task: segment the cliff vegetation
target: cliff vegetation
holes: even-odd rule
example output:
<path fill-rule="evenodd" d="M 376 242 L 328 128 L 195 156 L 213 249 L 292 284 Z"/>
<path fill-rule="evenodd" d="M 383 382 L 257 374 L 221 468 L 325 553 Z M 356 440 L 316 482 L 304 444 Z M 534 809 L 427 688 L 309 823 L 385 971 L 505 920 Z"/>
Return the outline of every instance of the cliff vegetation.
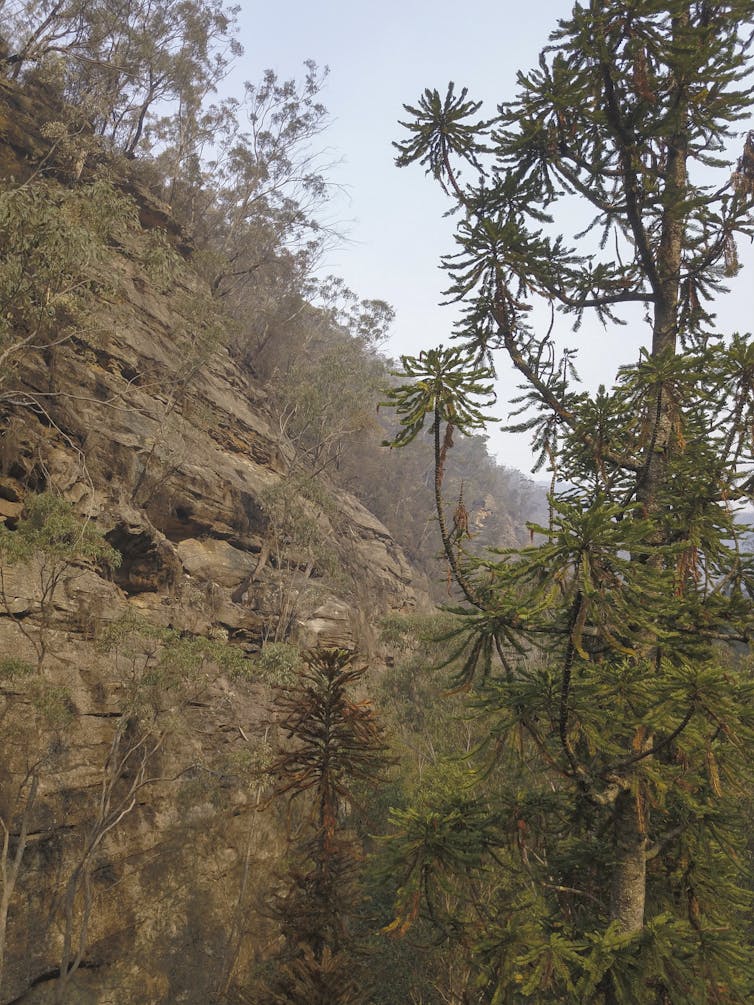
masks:
<path fill-rule="evenodd" d="M 307 63 L 302 81 L 282 81 L 268 71 L 237 99 L 215 100 L 215 87 L 238 52 L 233 9 L 203 0 L 185 2 L 33 4 L 5 11 L 0 46 L 0 687 L 3 755 L 0 782 L 0 1002 L 10 1003 L 287 1002 L 389 1001 L 396 954 L 407 964 L 412 952 L 377 934 L 391 919 L 389 890 L 363 859 L 387 824 L 387 808 L 439 754 L 432 747 L 453 716 L 433 712 L 404 665 L 434 639 L 434 602 L 453 596 L 434 533 L 434 491 L 421 449 L 392 453 L 381 445 L 396 429 L 380 406 L 395 365 L 380 353 L 393 313 L 381 300 L 363 299 L 316 268 L 332 234 L 319 220 L 329 189 L 312 147 L 326 123 L 319 68 Z M 542 512 L 541 492 L 517 473 L 497 467 L 479 436 L 454 451 L 446 481 L 476 549 L 520 543 L 525 520 Z M 431 953 L 406 969 L 406 985 L 421 986 L 434 963 Z M 425 746 L 412 716 L 441 716 Z"/>

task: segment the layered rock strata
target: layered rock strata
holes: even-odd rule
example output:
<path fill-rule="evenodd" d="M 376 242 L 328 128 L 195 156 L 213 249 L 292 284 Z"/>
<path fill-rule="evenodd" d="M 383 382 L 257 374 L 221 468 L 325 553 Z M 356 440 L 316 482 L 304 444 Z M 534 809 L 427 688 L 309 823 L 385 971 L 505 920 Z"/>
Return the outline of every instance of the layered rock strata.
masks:
<path fill-rule="evenodd" d="M 270 741 L 269 685 L 257 654 L 269 643 L 351 646 L 374 658 L 377 621 L 388 611 L 412 611 L 421 600 L 412 584 L 412 570 L 383 525 L 350 495 L 307 494 L 291 470 L 291 449 L 275 430 L 266 392 L 219 345 L 203 345 L 201 325 L 189 310 L 201 290 L 189 267 L 175 270 L 168 286 L 157 284 L 128 246 L 112 247 L 109 290 L 82 333 L 28 353 L 13 374 L 13 393 L 4 396 L 0 464 L 0 520 L 12 534 L 32 496 L 46 491 L 63 498 L 121 555 L 120 564 L 63 560 L 53 571 L 45 553 L 3 563 L 0 605 L 0 650 L 6 662 L 0 689 L 3 723 L 0 811 L 5 837 L 6 944 L 0 1003 L 106 1005 L 243 1001 L 276 937 L 263 905 L 284 837 L 274 809 L 263 812 Z M 44 118 L 55 111 L 2 84 L 2 172 L 22 180 L 44 165 L 52 185 L 61 184 L 44 138 Z M 121 187 L 137 198 L 141 225 L 163 227 L 184 256 L 191 246 L 159 202 L 125 179 Z M 270 498 L 285 499 L 288 492 L 322 547 L 305 547 L 271 516 Z M 232 649 L 235 662 L 222 658 L 222 646 Z"/>

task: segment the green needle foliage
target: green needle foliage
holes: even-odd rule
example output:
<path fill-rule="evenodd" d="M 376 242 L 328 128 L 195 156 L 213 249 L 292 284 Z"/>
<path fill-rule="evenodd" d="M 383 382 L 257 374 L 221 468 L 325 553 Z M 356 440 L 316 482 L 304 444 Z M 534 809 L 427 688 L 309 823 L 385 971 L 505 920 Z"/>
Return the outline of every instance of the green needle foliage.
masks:
<path fill-rule="evenodd" d="M 340 648 L 309 652 L 297 681 L 279 690 L 275 705 L 280 727 L 288 742 L 270 768 L 278 780 L 273 795 L 294 800 L 307 794 L 311 797 L 309 822 L 291 848 L 291 864 L 284 893 L 280 895 L 274 911 L 280 919 L 284 943 L 270 987 L 271 1001 L 307 1005 L 358 1005 L 366 1000 L 367 990 L 357 975 L 356 947 L 348 926 L 358 899 L 357 875 L 362 854 L 356 838 L 348 832 L 346 821 L 357 782 L 376 783 L 385 760 L 382 730 L 368 702 L 355 700 L 351 692 L 366 670 L 353 666 L 353 654 Z"/>
<path fill-rule="evenodd" d="M 466 435 L 485 426 L 485 407 L 495 398 L 491 381 L 492 371 L 475 363 L 470 367 L 467 355 L 462 349 L 447 349 L 441 347 L 421 353 L 418 357 L 401 357 L 404 374 L 413 379 L 387 392 L 387 402 L 396 408 L 402 427 L 393 441 L 392 446 L 405 446 L 413 440 L 424 427 L 426 416 L 432 415 L 431 431 L 434 437 L 435 470 L 434 489 L 436 507 L 447 560 L 468 601 L 474 603 L 471 589 L 458 565 L 446 524 L 441 492 L 447 454 L 453 443 L 453 435 L 456 428 Z"/>
<path fill-rule="evenodd" d="M 427 415 L 431 415 L 436 426 L 446 423 L 467 434 L 484 427 L 486 422 L 483 406 L 474 399 L 490 400 L 495 398 L 491 382 L 492 372 L 482 367 L 469 372 L 467 355 L 461 349 L 441 347 L 421 353 L 418 357 L 401 356 L 403 374 L 412 380 L 388 391 L 388 402 L 394 404 L 400 417 L 402 428 L 392 445 L 402 446 L 410 442 L 423 427 Z"/>
<path fill-rule="evenodd" d="M 395 853 L 404 873 L 393 930 L 405 932 L 419 916 L 450 932 L 437 907 L 440 890 L 456 890 L 455 945 L 465 947 L 470 972 L 463 1000 L 496 1003 L 744 1003 L 754 996 L 750 941 L 751 867 L 746 841 L 751 785 L 754 681 L 745 655 L 754 622 L 751 569 L 743 511 L 749 502 L 754 407 L 751 337 L 717 330 L 714 307 L 739 268 L 735 239 L 754 233 L 751 134 L 737 163 L 727 153 L 752 103 L 750 50 L 754 4 L 594 0 L 560 22 L 534 71 L 518 75 L 518 93 L 489 120 L 472 122 L 481 107 L 466 96 L 425 91 L 399 147 L 398 165 L 418 162 L 441 183 L 459 211 L 455 252 L 445 258 L 451 296 L 463 306 L 454 355 L 441 349 L 404 362 L 409 379 L 391 395 L 404 424 L 395 445 L 417 438 L 428 416 L 435 432 L 436 502 L 446 557 L 462 592 L 461 627 L 453 631 L 458 685 L 469 689 L 486 773 L 464 815 L 446 798 L 396 815 Z M 531 526 L 532 546 L 472 559 L 445 524 L 441 476 L 454 427 L 466 432 L 482 422 L 475 403 L 504 359 L 521 378 L 514 429 L 525 431 L 557 480 L 547 526 Z M 595 393 L 578 384 L 573 350 L 562 350 L 562 332 L 596 322 L 611 335 L 618 324 L 647 333 L 635 363 L 618 369 Z M 577 204 L 581 214 L 576 234 L 561 231 Z M 457 893 L 460 876 L 475 895 L 462 905 Z M 544 306 L 551 316 L 545 331 L 532 322 Z"/>

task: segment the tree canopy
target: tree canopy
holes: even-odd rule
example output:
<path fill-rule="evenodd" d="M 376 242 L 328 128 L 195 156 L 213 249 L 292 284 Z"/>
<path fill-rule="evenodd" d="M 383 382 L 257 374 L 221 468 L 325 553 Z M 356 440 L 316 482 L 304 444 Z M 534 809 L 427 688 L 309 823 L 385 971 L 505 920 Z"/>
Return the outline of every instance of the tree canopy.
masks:
<path fill-rule="evenodd" d="M 739 268 L 735 242 L 753 233 L 751 168 L 744 123 L 750 113 L 753 4 L 593 0 L 559 23 L 533 71 L 518 74 L 518 93 L 487 119 L 465 90 L 425 91 L 407 110 L 407 137 L 397 144 L 400 167 L 417 162 L 442 185 L 458 215 L 454 251 L 444 258 L 451 298 L 461 304 L 453 382 L 431 383 L 413 359 L 404 361 L 408 380 L 391 394 L 406 423 L 397 445 L 417 437 L 427 418 L 433 423 L 439 520 L 446 553 L 462 594 L 458 685 L 470 689 L 472 707 L 484 722 L 488 758 L 507 767 L 486 797 L 487 816 L 452 837 L 500 875 L 495 899 L 465 916 L 479 982 L 492 1002 L 743 1002 L 752 999 L 754 975 L 744 943 L 750 908 L 745 861 L 752 679 L 745 657 L 753 622 L 751 568 L 745 541 L 754 413 L 751 336 L 718 330 L 714 306 Z M 475 559 L 464 554 L 443 516 L 442 471 L 454 429 L 464 430 L 464 408 L 505 358 L 521 379 L 513 428 L 527 432 L 553 477 L 550 520 L 532 527 L 532 546 Z M 610 337 L 620 324 L 645 333 L 636 362 L 611 373 L 594 393 L 578 382 L 575 351 L 559 349 L 562 330 L 596 324 Z M 481 853 L 490 819 L 519 854 Z M 563 232 L 563 222 L 578 216 L 577 233 Z M 540 327 L 541 304 L 550 311 L 550 325 Z M 425 909 L 431 912 L 432 888 L 424 883 Z"/>

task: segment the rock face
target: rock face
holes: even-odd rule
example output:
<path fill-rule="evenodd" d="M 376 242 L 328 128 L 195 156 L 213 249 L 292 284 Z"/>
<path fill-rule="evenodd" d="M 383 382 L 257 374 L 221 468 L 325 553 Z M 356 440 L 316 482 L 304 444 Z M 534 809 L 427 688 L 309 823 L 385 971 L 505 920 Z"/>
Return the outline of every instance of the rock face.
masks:
<path fill-rule="evenodd" d="M 375 659 L 375 625 L 385 612 L 411 610 L 424 601 L 412 584 L 412 571 L 386 528 L 353 497 L 330 495 L 324 504 L 292 475 L 289 447 L 275 431 L 265 391 L 204 333 L 193 309 L 203 292 L 188 269 L 176 269 L 167 287 L 154 283 L 142 262 L 126 246 L 112 248 L 110 291 L 98 306 L 88 333 L 27 354 L 13 378 L 20 394 L 7 396 L 1 414 L 0 522 L 13 532 L 31 496 L 46 490 L 67 500 L 122 556 L 119 567 L 71 558 L 53 565 L 42 553 L 3 561 L 0 603 L 0 653 L 7 659 L 0 686 L 4 725 L 0 793 L 6 875 L 0 922 L 6 941 L 0 1004 L 66 1002 L 96 1005 L 244 1002 L 276 934 L 262 907 L 283 840 L 274 809 L 260 814 L 270 739 L 268 681 L 256 656 L 265 643 L 350 646 Z M 4 85 L 0 127 L 5 139 L 2 171 L 23 178 L 45 154 L 39 131 L 40 109 Z M 144 197 L 139 204 L 142 223 L 164 226 L 185 252 L 189 246 L 158 204 Z M 298 538 L 287 521 L 291 507 L 314 534 Z"/>

